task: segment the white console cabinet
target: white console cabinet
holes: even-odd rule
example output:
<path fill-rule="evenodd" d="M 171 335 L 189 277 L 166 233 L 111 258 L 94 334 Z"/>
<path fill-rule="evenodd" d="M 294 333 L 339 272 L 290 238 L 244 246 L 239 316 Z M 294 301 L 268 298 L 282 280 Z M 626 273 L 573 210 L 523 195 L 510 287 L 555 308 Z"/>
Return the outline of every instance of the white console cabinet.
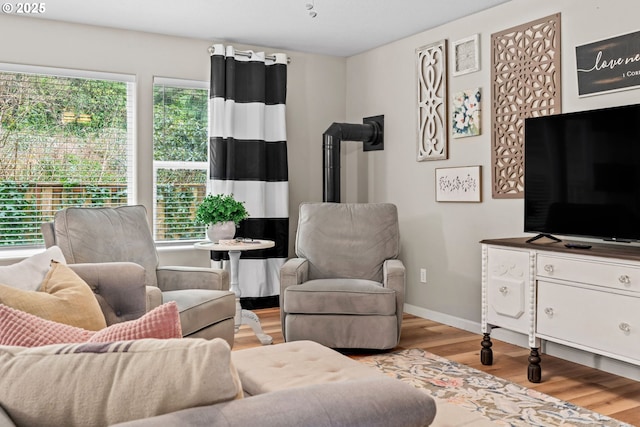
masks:
<path fill-rule="evenodd" d="M 482 240 L 482 331 L 484 335 L 480 359 L 485 366 L 493 363 L 490 335 L 492 328 L 499 327 L 527 334 L 530 348 L 528 379 L 532 382 L 541 382 L 541 359 L 538 352 L 540 340 L 550 341 L 640 365 L 640 248 L 601 244 L 593 244 L 590 249 L 566 248 L 564 242 L 539 241 L 527 243 L 526 238 Z"/>

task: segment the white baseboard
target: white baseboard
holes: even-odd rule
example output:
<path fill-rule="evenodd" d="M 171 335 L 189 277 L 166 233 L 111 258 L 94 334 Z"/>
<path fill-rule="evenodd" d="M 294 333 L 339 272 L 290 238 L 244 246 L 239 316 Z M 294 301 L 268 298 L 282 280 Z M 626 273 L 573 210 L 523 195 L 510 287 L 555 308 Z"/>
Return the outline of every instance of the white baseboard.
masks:
<path fill-rule="evenodd" d="M 542 359 L 541 365 L 544 376 L 544 354 L 546 354 L 614 374 L 635 380 L 640 382 L 640 366 L 635 365 L 588 352 L 543 340 L 541 349 Z M 474 333 L 481 334 L 481 327 L 480 323 L 411 305 L 405 303 L 404 312 Z M 498 328 L 491 331 L 491 337 L 521 347 L 528 348 L 528 336 L 505 329 Z M 479 340 L 478 349 L 482 348 Z"/>
<path fill-rule="evenodd" d="M 431 320 L 451 326 L 471 332 L 481 334 L 481 327 L 479 323 L 438 312 L 405 303 L 404 308 L 404 312 L 423 318 Z"/>

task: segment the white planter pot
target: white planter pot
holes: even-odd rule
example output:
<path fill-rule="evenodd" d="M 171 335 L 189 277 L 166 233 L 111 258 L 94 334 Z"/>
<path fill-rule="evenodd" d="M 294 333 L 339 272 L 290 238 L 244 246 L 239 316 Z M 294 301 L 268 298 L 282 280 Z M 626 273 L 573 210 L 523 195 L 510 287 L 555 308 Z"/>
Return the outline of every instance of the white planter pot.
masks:
<path fill-rule="evenodd" d="M 231 239 L 235 236 L 236 228 L 236 224 L 232 221 L 226 221 L 228 222 L 217 223 L 209 225 L 207 229 L 207 235 L 209 239 L 214 243 L 218 243 L 219 240 L 224 240 Z"/>

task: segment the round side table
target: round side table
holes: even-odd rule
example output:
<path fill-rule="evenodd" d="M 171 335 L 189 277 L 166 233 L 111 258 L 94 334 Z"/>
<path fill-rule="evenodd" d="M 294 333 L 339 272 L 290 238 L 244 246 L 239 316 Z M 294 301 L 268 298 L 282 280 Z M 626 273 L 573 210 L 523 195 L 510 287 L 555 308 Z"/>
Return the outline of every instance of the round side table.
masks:
<path fill-rule="evenodd" d="M 275 242 L 270 240 L 254 240 L 247 242 L 235 241 L 221 244 L 208 241 L 197 242 L 194 246 L 197 249 L 211 251 L 224 251 L 228 252 L 229 256 L 230 290 L 236 294 L 235 332 L 237 332 L 243 323 L 250 326 L 259 340 L 264 345 L 268 345 L 273 342 L 273 338 L 263 332 L 258 316 L 250 310 L 242 309 L 240 303 L 241 291 L 238 280 L 239 260 L 241 253 L 245 251 L 270 248 L 275 246 Z"/>

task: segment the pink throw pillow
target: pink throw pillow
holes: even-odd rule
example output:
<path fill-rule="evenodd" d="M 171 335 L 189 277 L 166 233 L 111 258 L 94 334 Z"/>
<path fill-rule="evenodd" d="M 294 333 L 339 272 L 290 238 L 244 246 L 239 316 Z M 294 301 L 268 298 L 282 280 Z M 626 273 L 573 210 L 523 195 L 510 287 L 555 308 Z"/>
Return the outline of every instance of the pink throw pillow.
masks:
<path fill-rule="evenodd" d="M 63 343 L 100 342 L 108 342 L 149 338 L 165 339 L 182 337 L 178 308 L 175 302 L 168 302 L 150 311 L 138 319 L 114 324 L 99 331 L 92 331 L 44 319 L 34 315 L 0 304 L 0 345 L 6 345 L 32 347 Z"/>
<path fill-rule="evenodd" d="M 97 332 L 87 341 L 92 342 L 108 342 L 149 338 L 165 339 L 174 338 L 182 338 L 182 334 L 178 308 L 175 301 L 171 301 L 153 309 L 138 319 L 114 324 Z"/>

